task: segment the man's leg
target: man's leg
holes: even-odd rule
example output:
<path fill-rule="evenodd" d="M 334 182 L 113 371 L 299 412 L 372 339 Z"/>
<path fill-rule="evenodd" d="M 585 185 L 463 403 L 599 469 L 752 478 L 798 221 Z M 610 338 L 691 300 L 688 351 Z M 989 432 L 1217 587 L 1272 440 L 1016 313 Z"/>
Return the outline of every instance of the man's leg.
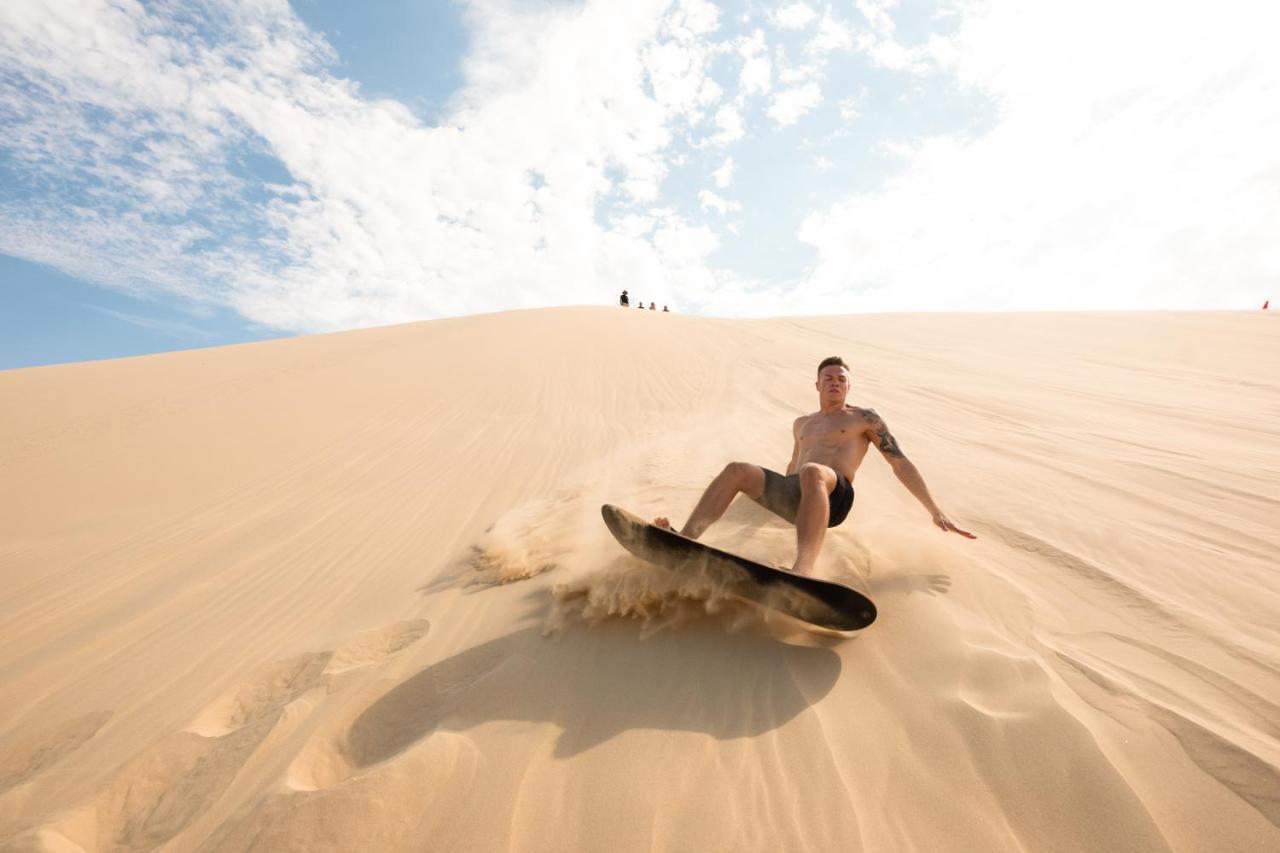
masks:
<path fill-rule="evenodd" d="M 742 462 L 734 462 L 727 465 L 705 490 L 689 519 L 679 532 L 683 535 L 696 539 L 715 521 L 719 519 L 740 491 L 757 500 L 763 493 L 765 479 L 762 467 Z M 667 518 L 659 517 L 653 522 L 660 526 L 671 527 Z"/>
<path fill-rule="evenodd" d="M 797 542 L 797 555 L 793 570 L 797 573 L 807 575 L 812 572 L 821 547 L 830 517 L 830 494 L 837 484 L 837 476 L 833 469 L 816 463 L 807 463 L 800 467 L 801 499 L 796 518 Z"/>

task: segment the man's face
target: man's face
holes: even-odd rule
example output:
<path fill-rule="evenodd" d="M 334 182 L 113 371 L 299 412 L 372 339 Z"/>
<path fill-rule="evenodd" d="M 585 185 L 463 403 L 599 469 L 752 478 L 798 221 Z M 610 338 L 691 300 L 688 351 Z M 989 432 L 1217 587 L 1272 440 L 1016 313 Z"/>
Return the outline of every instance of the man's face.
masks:
<path fill-rule="evenodd" d="M 847 396 L 849 389 L 850 375 L 844 367 L 837 365 L 832 365 L 823 368 L 816 383 L 822 401 L 843 401 Z"/>

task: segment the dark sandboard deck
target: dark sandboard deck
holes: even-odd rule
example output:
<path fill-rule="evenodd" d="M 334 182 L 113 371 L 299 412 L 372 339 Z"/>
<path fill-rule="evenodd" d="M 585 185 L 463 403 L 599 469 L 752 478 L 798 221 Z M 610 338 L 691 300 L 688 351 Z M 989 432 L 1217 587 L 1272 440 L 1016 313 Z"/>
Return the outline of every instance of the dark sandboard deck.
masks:
<path fill-rule="evenodd" d="M 621 545 L 636 556 L 649 562 L 675 571 L 693 571 L 703 567 L 726 584 L 726 589 L 734 595 L 821 627 L 838 631 L 860 630 L 871 624 L 877 616 L 876 606 L 866 596 L 842 584 L 806 577 L 759 563 L 686 537 L 670 530 L 658 527 L 614 505 L 604 504 L 601 511 L 606 525 Z"/>

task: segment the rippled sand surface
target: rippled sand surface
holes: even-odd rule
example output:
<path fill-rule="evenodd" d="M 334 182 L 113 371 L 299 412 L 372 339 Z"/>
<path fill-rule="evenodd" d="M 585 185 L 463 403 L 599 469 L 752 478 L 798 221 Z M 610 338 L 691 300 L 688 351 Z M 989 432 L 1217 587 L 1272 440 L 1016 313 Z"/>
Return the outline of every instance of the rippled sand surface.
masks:
<path fill-rule="evenodd" d="M 731 321 L 616 309 L 570 308 L 506 313 L 159 356 L 0 373 L 0 848 L 19 850 L 573 850 L 1272 851 L 1280 849 L 1280 339 L 1280 316 L 1262 312 L 863 316 Z M 850 519 L 827 537 L 819 572 L 869 591 L 881 613 L 873 627 L 846 638 L 818 634 L 630 558 L 602 527 L 600 503 L 684 519 L 708 480 L 733 459 L 785 468 L 793 417 L 814 408 L 816 362 L 834 353 L 854 366 L 850 402 L 878 409 L 952 521 L 979 534 L 974 542 L 940 532 L 873 450 L 858 475 Z M 764 560 L 790 561 L 794 531 L 742 498 L 704 539 Z"/>

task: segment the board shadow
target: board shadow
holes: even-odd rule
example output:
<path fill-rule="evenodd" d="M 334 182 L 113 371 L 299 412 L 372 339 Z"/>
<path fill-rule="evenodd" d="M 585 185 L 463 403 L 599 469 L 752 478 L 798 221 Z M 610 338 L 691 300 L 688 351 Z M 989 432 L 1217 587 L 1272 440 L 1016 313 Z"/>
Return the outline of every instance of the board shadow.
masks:
<path fill-rule="evenodd" d="M 495 720 L 553 723 L 562 729 L 553 754 L 558 758 L 571 757 L 632 729 L 701 732 L 720 740 L 754 737 L 786 723 L 829 692 L 842 670 L 840 656 L 828 648 L 789 645 L 767 637 L 690 628 L 638 641 L 635 625 L 615 624 L 562 634 L 558 641 L 546 640 L 532 627 L 480 645 L 424 668 L 381 696 L 354 720 L 345 736 L 345 749 L 353 765 L 363 768 L 392 758 L 438 730 L 459 732 Z"/>

